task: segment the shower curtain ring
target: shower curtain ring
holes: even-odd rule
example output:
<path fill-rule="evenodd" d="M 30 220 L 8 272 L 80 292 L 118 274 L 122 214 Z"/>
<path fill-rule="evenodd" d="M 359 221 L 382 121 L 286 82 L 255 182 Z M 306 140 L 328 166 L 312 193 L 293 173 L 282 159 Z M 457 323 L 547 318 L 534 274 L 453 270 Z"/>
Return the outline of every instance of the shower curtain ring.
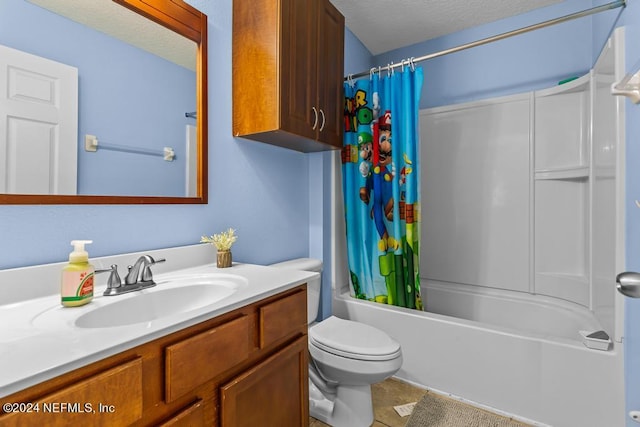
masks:
<path fill-rule="evenodd" d="M 370 70 L 370 80 L 373 80 L 373 76 L 375 75 L 375 71 L 376 71 L 375 67 L 372 67 Z"/>
<path fill-rule="evenodd" d="M 388 77 L 392 76 L 393 74 L 393 67 L 394 63 L 392 61 L 391 63 L 387 65 Z"/>
<path fill-rule="evenodd" d="M 414 63 L 415 57 L 411 57 L 409 60 L 410 63 L 410 67 L 411 71 L 415 71 L 415 61 Z"/>

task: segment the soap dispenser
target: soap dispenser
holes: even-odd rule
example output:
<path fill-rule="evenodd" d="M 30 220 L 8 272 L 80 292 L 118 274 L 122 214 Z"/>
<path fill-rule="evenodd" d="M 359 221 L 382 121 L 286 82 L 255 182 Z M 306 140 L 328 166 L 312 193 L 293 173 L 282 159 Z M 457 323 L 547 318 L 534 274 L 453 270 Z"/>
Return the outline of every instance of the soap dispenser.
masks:
<path fill-rule="evenodd" d="M 93 299 L 94 279 L 94 268 L 89 262 L 88 254 L 85 250 L 84 245 L 92 243 L 92 240 L 73 240 L 70 244 L 74 246 L 74 250 L 69 254 L 69 263 L 62 269 L 61 294 L 61 305 L 70 307 L 83 305 L 88 303 Z"/>

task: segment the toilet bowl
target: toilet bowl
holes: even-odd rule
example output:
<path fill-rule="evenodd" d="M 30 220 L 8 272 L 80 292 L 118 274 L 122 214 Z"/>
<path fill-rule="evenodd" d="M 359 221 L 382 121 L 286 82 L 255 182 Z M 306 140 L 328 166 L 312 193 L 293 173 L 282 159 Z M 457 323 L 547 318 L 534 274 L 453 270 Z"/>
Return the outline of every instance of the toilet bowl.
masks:
<path fill-rule="evenodd" d="M 402 364 L 401 346 L 384 332 L 369 325 L 332 316 L 319 322 L 315 322 L 319 308 L 321 279 L 309 281 L 307 285 L 307 300 L 309 331 L 309 377 L 310 415 L 334 427 L 369 427 L 374 420 L 371 396 L 371 384 L 382 381 L 396 373 Z M 305 258 L 273 264 L 274 267 L 320 272 L 322 268 L 322 261 L 313 259 Z"/>

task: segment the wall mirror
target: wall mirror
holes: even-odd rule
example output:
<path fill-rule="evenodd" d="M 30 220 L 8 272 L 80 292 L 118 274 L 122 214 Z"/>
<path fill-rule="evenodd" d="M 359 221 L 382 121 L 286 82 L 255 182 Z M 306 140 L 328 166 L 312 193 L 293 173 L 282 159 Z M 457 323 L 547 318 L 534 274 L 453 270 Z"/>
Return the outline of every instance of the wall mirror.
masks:
<path fill-rule="evenodd" d="M 1 0 L 0 6 L 0 204 L 130 204 L 207 203 L 207 16 L 180 0 Z"/>

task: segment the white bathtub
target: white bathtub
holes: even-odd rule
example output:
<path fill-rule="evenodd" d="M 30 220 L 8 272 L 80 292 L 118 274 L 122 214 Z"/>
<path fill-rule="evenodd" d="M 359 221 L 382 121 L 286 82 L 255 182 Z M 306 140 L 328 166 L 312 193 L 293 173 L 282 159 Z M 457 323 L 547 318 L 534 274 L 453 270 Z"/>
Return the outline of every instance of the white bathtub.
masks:
<path fill-rule="evenodd" d="M 593 332 L 603 329 L 590 311 L 577 304 L 555 298 L 525 293 L 490 288 L 426 280 L 422 279 L 425 284 L 421 289 L 425 302 L 425 311 L 481 323 L 498 330 L 561 342 L 575 346 L 584 340 L 579 331 Z"/>
<path fill-rule="evenodd" d="M 422 290 L 429 312 L 421 312 L 354 299 L 344 289 L 333 297 L 333 314 L 372 325 L 386 332 L 400 342 L 403 351 L 404 363 L 397 377 L 408 382 L 451 395 L 479 406 L 486 407 L 533 424 L 560 427 L 582 427 L 625 426 L 624 410 L 622 344 L 615 341 L 609 351 L 592 350 L 583 345 L 579 330 L 597 331 L 598 322 L 585 310 L 574 304 L 555 299 L 522 294 L 508 294 L 500 291 L 476 290 L 460 285 L 431 283 Z"/>

